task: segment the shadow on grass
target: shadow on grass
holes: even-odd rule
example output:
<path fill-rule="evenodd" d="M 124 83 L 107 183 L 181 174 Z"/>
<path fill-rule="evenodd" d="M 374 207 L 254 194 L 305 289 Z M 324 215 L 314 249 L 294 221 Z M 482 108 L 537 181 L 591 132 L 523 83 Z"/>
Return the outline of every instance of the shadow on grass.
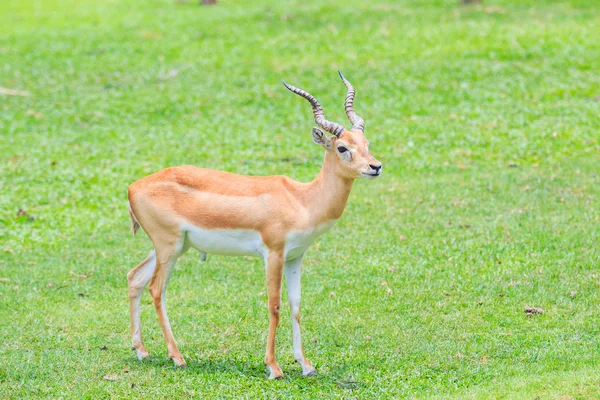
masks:
<path fill-rule="evenodd" d="M 186 375 L 221 375 L 225 377 L 239 377 L 243 376 L 251 380 L 268 381 L 268 371 L 261 361 L 247 360 L 243 361 L 239 360 L 207 358 L 198 360 L 187 358 L 187 366 L 182 368 L 174 366 L 173 362 L 165 356 L 154 356 L 139 362 L 134 356 L 124 361 L 130 370 L 171 369 L 175 373 L 180 373 Z M 353 369 L 345 363 L 331 364 L 327 367 L 328 373 L 318 372 L 316 376 L 307 377 L 303 376 L 301 367 L 296 362 L 280 364 L 285 374 L 284 379 L 276 381 L 291 383 L 301 387 L 318 385 L 324 387 L 333 387 L 348 390 L 355 390 L 367 387 L 364 383 L 348 377 L 348 371 Z"/>

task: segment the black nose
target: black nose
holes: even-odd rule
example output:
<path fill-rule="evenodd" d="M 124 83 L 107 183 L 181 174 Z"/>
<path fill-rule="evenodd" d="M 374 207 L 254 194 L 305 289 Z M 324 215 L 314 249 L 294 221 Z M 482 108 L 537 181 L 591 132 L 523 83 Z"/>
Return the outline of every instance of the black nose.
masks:
<path fill-rule="evenodd" d="M 379 173 L 382 167 L 382 165 L 380 164 L 375 165 L 373 164 L 369 164 L 370 168 L 374 170 L 377 173 Z"/>

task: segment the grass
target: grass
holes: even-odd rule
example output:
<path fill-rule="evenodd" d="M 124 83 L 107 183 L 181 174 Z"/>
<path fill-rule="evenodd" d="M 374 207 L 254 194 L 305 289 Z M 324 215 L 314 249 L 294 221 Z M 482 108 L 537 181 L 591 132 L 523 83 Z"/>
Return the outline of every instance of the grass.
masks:
<path fill-rule="evenodd" d="M 486 1 L 483 6 L 461 6 L 458 1 L 224 1 L 212 8 L 169 0 L 4 2 L 0 4 L 0 87 L 30 92 L 29 96 L 0 95 L 0 398 L 112 398 L 116 397 L 211 398 L 599 398 L 600 208 L 600 74 L 600 14 L 594 1 Z M 329 119 L 343 122 L 344 89 L 335 72 L 339 67 L 357 88 L 356 110 L 365 118 L 372 153 L 385 164 L 383 178 L 356 183 L 344 216 L 335 228 L 316 242 L 305 258 L 303 284 L 303 331 L 305 349 L 320 375 L 303 379 L 291 353 L 291 329 L 286 303 L 278 335 L 277 356 L 287 378 L 271 383 L 262 364 L 267 330 L 266 295 L 263 264 L 257 259 L 214 257 L 204 265 L 193 251 L 180 260 L 169 288 L 167 304 L 177 341 L 190 366 L 184 370 L 172 367 L 149 296 L 143 295 L 142 324 L 151 360 L 138 363 L 130 346 L 126 275 L 151 249 L 146 235 L 131 238 L 126 202 L 127 184 L 166 166 L 189 164 L 255 175 L 285 174 L 306 182 L 316 175 L 323 154 L 310 140 L 311 115 L 306 103 L 284 90 L 282 78 L 317 95 Z M 526 317 L 526 306 L 542 307 L 544 314 Z"/>

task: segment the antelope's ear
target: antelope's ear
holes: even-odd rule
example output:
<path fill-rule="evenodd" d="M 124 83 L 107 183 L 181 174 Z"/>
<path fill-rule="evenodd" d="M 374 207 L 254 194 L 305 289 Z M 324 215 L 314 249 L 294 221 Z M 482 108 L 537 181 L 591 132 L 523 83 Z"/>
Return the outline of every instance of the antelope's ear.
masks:
<path fill-rule="evenodd" d="M 320 145 L 327 150 L 330 150 L 332 147 L 331 143 L 331 139 L 321 130 L 320 129 L 316 127 L 312 129 L 312 136 L 313 140 L 316 144 Z"/>

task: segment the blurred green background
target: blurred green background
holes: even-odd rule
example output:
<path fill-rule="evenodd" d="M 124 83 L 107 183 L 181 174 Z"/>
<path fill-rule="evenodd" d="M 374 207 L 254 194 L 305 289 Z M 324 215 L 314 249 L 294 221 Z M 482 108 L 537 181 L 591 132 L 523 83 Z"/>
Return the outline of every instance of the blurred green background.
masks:
<path fill-rule="evenodd" d="M 600 398 L 599 286 L 600 188 L 600 12 L 597 1 L 491 1 L 465 6 L 457 1 L 220 1 L 215 7 L 171 0 L 1 1 L 0 9 L 0 398 L 113 398 L 117 397 L 212 398 Z M 309 182 L 319 170 L 323 152 L 309 139 L 313 122 L 309 104 L 284 90 L 282 80 L 308 90 L 321 101 L 328 119 L 347 124 L 343 110 L 345 90 L 336 73 L 340 68 L 357 89 L 356 110 L 365 119 L 371 152 L 385 164 L 381 179 L 356 183 L 345 213 L 336 227 L 317 241 L 304 259 L 303 312 L 304 349 L 320 375 L 304 379 L 291 353 L 291 330 L 286 303 L 278 335 L 277 356 L 287 378 L 270 383 L 262 363 L 268 323 L 263 264 L 259 259 L 214 257 L 203 265 L 194 251 L 182 258 L 171 281 L 167 303 L 175 335 L 189 368 L 173 368 L 149 296 L 144 294 L 142 325 L 151 360 L 138 363 L 130 347 L 126 275 L 152 248 L 145 235 L 131 238 L 126 196 L 128 184 L 166 166 L 188 164 L 254 175 L 283 174 Z M 526 317 L 524 307 L 542 307 L 544 314 Z"/>

